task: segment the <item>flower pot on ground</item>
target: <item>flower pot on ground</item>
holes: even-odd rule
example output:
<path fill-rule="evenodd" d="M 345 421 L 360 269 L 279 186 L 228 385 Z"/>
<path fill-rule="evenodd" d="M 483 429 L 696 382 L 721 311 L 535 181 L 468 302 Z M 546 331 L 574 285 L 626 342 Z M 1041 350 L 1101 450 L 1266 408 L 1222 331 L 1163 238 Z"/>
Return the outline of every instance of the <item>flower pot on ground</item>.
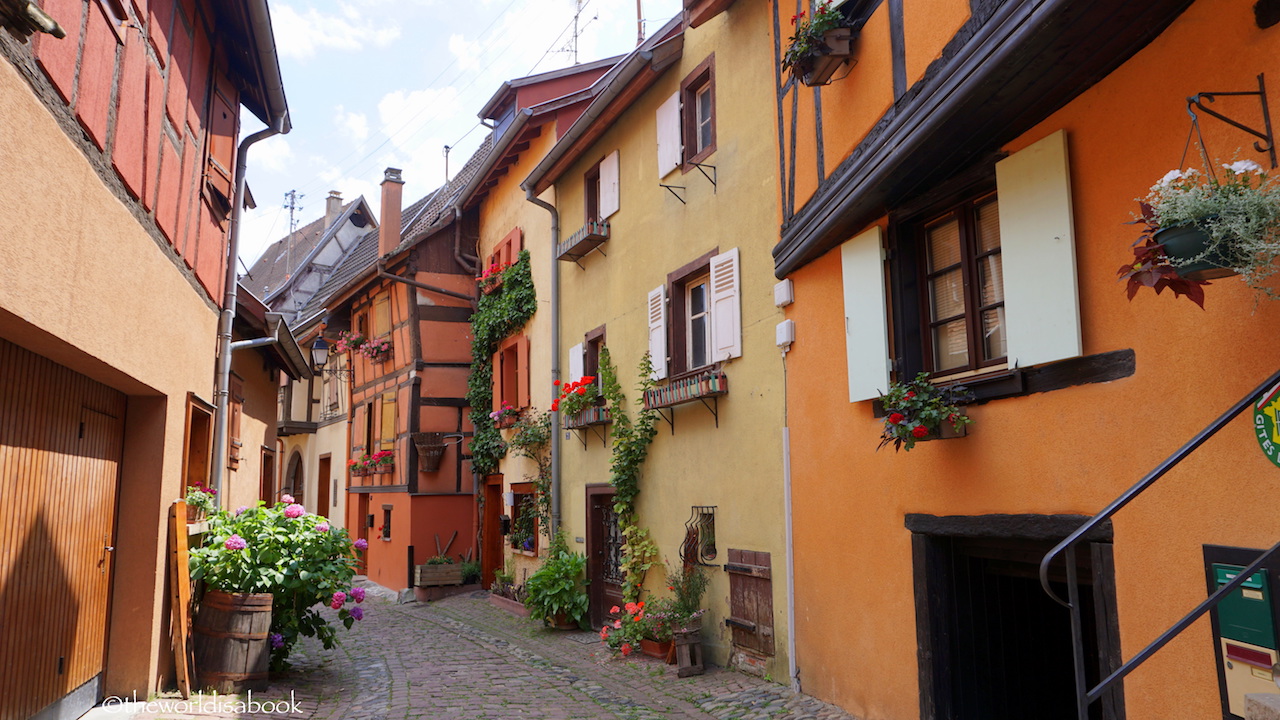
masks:
<path fill-rule="evenodd" d="M 439 555 L 428 559 L 426 563 L 415 567 L 415 586 L 420 587 L 459 585 L 463 584 L 463 566 L 454 564 L 451 558 Z"/>
<path fill-rule="evenodd" d="M 963 385 L 937 386 L 930 382 L 928 373 L 920 372 L 915 379 L 908 382 L 891 384 L 888 392 L 879 399 L 885 413 L 882 435 L 877 450 L 891 443 L 898 449 L 911 450 L 917 441 L 965 436 L 964 428 L 973 421 L 962 412 L 960 405 L 971 400 L 971 395 Z"/>
<path fill-rule="evenodd" d="M 642 653 L 647 656 L 667 661 L 673 647 L 673 641 L 669 639 L 665 641 L 652 640 L 647 638 L 642 638 L 640 642 L 640 648 Z"/>
<path fill-rule="evenodd" d="M 570 551 L 562 533 L 557 532 L 552 539 L 547 559 L 539 570 L 531 575 L 525 583 L 527 596 L 524 602 L 532 617 L 541 619 L 548 624 L 559 615 L 565 623 L 572 623 L 574 627 L 580 625 L 588 610 L 588 598 L 585 587 L 585 556 Z"/>

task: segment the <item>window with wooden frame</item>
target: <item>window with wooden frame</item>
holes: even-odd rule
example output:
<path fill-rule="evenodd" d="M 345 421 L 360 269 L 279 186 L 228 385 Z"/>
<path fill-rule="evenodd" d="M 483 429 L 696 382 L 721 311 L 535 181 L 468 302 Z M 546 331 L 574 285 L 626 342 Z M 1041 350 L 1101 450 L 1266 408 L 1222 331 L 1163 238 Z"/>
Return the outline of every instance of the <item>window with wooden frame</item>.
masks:
<path fill-rule="evenodd" d="M 234 165 L 238 127 L 238 116 L 235 90 L 220 77 L 211 97 L 208 125 L 208 148 L 205 175 L 206 186 L 215 194 L 218 206 L 226 212 L 230 211 L 234 196 Z"/>
<path fill-rule="evenodd" d="M 523 334 L 518 334 L 503 340 L 493 358 L 493 411 L 500 411 L 504 402 L 517 409 L 530 407 L 529 364 L 530 346 L 528 337 Z"/>
<path fill-rule="evenodd" d="M 601 220 L 600 205 L 600 166 L 598 162 L 585 173 L 583 182 L 584 192 L 584 220 L 589 223 Z"/>
<path fill-rule="evenodd" d="M 687 374 L 742 354 L 739 251 L 735 248 L 719 255 L 713 251 L 669 274 L 667 284 L 650 292 L 648 300 L 649 346 L 656 379 Z"/>
<path fill-rule="evenodd" d="M 713 53 L 701 63 L 682 81 L 680 90 L 682 110 L 681 114 L 685 165 L 700 162 L 716 150 L 715 75 L 715 58 Z"/>
<path fill-rule="evenodd" d="M 185 446 L 183 457 L 183 476 L 186 486 L 201 485 L 206 487 L 209 483 L 212 449 L 212 430 L 215 411 L 214 407 L 189 393 L 186 411 Z"/>
<path fill-rule="evenodd" d="M 382 505 L 383 515 L 383 520 L 379 532 L 380 539 L 387 541 L 391 541 L 392 523 L 392 513 L 395 506 L 388 504 Z"/>
<path fill-rule="evenodd" d="M 511 532 L 508 538 L 509 545 L 515 550 L 534 554 L 538 553 L 540 529 L 538 521 L 536 489 L 532 483 L 515 483 L 511 485 L 513 498 Z"/>
<path fill-rule="evenodd" d="M 596 377 L 596 386 L 601 385 L 600 372 L 600 354 L 605 345 L 605 327 L 603 325 L 585 334 L 583 343 L 574 346 L 569 349 L 568 376 L 569 382 L 576 382 L 586 376 Z M 602 394 L 597 400 L 597 405 L 603 405 L 605 401 Z"/>
<path fill-rule="evenodd" d="M 511 230 L 494 248 L 486 257 L 485 268 L 490 268 L 496 266 L 500 268 L 510 264 L 514 264 L 518 259 L 520 253 L 523 249 L 523 228 L 517 227 Z"/>
<path fill-rule="evenodd" d="M 924 253 L 922 306 L 926 315 L 925 321 L 928 368 L 938 376 L 976 370 L 1006 363 L 1006 345 L 1003 281 L 998 203 L 995 193 L 964 201 L 923 224 L 918 231 Z"/>

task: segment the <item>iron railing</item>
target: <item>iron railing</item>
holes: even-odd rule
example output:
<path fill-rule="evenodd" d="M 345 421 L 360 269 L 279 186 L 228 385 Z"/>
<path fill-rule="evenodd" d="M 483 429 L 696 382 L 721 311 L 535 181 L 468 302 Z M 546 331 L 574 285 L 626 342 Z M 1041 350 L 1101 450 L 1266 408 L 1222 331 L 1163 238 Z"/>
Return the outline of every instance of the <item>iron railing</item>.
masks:
<path fill-rule="evenodd" d="M 1127 505 L 1251 405 L 1255 399 L 1280 383 L 1280 370 L 1278 370 L 1140 480 L 1056 546 L 1041 560 L 1039 572 L 1042 588 L 1050 597 L 1070 609 L 1078 720 L 1088 720 L 1090 706 L 1115 685 L 1184 630 L 1213 608 L 1280 552 L 1280 542 L 1273 546 L 1256 560 L 1129 660 L 1122 664 L 1092 688 L 1088 687 L 1075 546 L 1091 531 Z M 1065 601 L 1050 587 L 1049 574 L 1051 563 L 1065 552 L 1068 597 Z"/>

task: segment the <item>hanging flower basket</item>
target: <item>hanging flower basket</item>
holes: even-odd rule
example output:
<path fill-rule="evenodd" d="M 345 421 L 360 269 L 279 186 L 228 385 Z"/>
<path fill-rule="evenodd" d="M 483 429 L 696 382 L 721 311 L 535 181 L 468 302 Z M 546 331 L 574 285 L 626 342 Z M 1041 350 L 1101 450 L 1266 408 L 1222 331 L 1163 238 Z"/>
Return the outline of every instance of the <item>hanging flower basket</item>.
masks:
<path fill-rule="evenodd" d="M 438 471 L 445 450 L 444 433 L 436 432 L 422 432 L 413 434 L 413 440 L 417 450 L 419 461 L 419 471 L 431 473 Z"/>
<path fill-rule="evenodd" d="M 1239 274 L 1217 250 L 1213 249 L 1214 243 L 1209 234 L 1197 222 L 1180 226 L 1163 228 L 1155 232 L 1153 236 L 1154 241 L 1162 245 L 1165 253 L 1177 268 L 1178 275 L 1192 281 L 1202 281 L 1227 277 Z"/>

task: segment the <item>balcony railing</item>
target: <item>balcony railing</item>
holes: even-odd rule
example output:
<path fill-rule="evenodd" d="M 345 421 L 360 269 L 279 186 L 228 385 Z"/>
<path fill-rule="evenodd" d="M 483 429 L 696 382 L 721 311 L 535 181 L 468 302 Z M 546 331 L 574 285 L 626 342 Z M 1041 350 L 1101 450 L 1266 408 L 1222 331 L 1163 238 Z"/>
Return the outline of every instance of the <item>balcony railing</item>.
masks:
<path fill-rule="evenodd" d="M 600 221 L 590 221 L 567 239 L 559 243 L 557 247 L 557 258 L 562 261 L 575 262 L 590 253 L 610 238 L 610 226 L 608 222 Z"/>

